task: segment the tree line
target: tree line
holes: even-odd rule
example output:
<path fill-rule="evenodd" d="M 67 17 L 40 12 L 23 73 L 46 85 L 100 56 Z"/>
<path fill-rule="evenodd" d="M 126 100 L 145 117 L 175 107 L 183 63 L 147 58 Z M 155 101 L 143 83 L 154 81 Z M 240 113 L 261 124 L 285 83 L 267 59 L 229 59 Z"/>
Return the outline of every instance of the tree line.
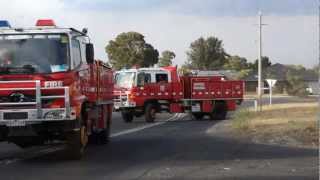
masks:
<path fill-rule="evenodd" d="M 109 61 L 113 68 L 117 70 L 124 68 L 129 68 L 134 66 L 143 67 L 150 67 L 157 63 L 160 67 L 173 65 L 173 61 L 176 56 L 174 52 L 170 50 L 163 51 L 160 56 L 159 52 L 150 44 L 145 41 L 145 37 L 141 34 L 137 32 L 127 32 L 119 34 L 114 40 L 109 41 L 109 42 L 105 49 L 108 55 Z M 187 60 L 181 68 L 182 71 L 199 70 L 234 70 L 240 72 L 241 78 L 253 71 L 257 68 L 257 60 L 253 63 L 248 62 L 245 58 L 237 56 L 232 56 L 225 52 L 222 40 L 215 37 L 210 37 L 206 38 L 200 37 L 200 38 L 191 43 L 188 51 L 187 52 Z M 263 57 L 263 66 L 269 66 L 271 63 L 268 57 Z"/>
<path fill-rule="evenodd" d="M 250 63 L 246 58 L 236 55 L 231 55 L 226 52 L 223 46 L 223 41 L 216 37 L 212 36 L 207 38 L 201 37 L 192 42 L 187 52 L 187 59 L 183 65 L 179 69 L 180 73 L 186 74 L 193 70 L 229 70 L 237 73 L 237 79 L 244 79 L 253 74 L 257 74 L 258 68 L 258 59 Z M 114 69 L 117 70 L 124 68 L 130 68 L 134 66 L 139 67 L 149 67 L 158 64 L 160 67 L 172 65 L 173 61 L 176 56 L 174 52 L 170 50 L 165 50 L 160 55 L 157 49 L 156 49 L 150 44 L 145 41 L 145 36 L 137 32 L 127 32 L 119 34 L 114 40 L 109 41 L 105 49 L 109 59 L 109 62 Z M 303 81 L 303 75 L 307 73 L 317 76 L 318 72 L 318 67 L 311 69 L 307 69 L 302 66 L 286 65 L 285 77 L 287 81 L 286 89 L 289 89 L 288 94 L 305 94 L 306 85 Z M 264 70 L 268 68 L 269 70 L 263 72 L 263 78 L 274 78 L 275 73 L 271 67 L 272 63 L 269 57 L 262 57 L 262 67 Z"/>

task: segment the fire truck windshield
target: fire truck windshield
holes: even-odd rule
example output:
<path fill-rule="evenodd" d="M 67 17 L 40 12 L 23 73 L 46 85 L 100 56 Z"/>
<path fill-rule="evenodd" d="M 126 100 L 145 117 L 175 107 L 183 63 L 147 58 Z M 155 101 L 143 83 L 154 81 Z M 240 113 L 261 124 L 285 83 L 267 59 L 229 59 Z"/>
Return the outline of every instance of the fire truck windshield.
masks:
<path fill-rule="evenodd" d="M 0 74 L 21 74 L 44 73 L 50 73 L 67 71 L 69 69 L 68 62 L 69 55 L 68 38 L 66 35 L 9 35 L 5 36 L 0 36 Z"/>
<path fill-rule="evenodd" d="M 117 87 L 126 88 L 131 88 L 133 85 L 135 81 L 134 82 L 135 78 L 135 74 L 137 73 L 133 72 L 118 72 L 115 76 L 115 82 Z"/>

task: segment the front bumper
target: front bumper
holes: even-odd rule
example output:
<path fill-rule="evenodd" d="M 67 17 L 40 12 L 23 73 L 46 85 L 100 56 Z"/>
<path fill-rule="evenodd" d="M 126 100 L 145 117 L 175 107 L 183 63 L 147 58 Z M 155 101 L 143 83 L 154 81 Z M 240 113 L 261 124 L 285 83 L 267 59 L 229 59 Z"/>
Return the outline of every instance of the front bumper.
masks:
<path fill-rule="evenodd" d="M 75 109 L 71 107 L 70 102 L 70 96 L 69 87 L 65 86 L 59 87 L 41 87 L 41 83 L 40 80 L 31 80 L 29 81 L 0 81 L 1 86 L 0 91 L 9 91 L 18 92 L 22 93 L 27 90 L 35 92 L 35 100 L 30 102 L 1 102 L 0 105 L 1 106 L 0 113 L 0 125 L 11 126 L 25 126 L 31 124 L 37 124 L 43 122 L 63 121 L 76 120 L 76 113 Z M 46 99 L 63 99 L 65 108 L 43 108 L 42 101 L 42 100 Z M 31 83 L 35 85 L 33 87 L 25 88 L 5 88 L 5 85 L 14 84 L 22 84 L 25 83 Z M 64 90 L 64 93 L 60 95 L 45 95 L 41 92 L 44 90 L 56 90 L 60 89 Z M 21 109 L 18 107 L 22 106 L 28 106 L 28 108 Z"/>
<path fill-rule="evenodd" d="M 0 110 L 0 125 L 10 127 L 20 126 L 24 126 L 34 124 L 38 124 L 44 122 L 48 122 L 67 121 L 71 121 L 76 120 L 76 114 L 75 109 L 71 108 L 71 112 L 69 113 L 66 112 L 65 108 L 49 108 L 47 109 L 42 109 L 41 115 L 42 116 L 38 117 L 38 110 L 36 109 L 10 109 Z"/>
<path fill-rule="evenodd" d="M 121 109 L 124 108 L 132 108 L 136 107 L 136 103 L 135 102 L 125 101 L 121 101 L 119 102 L 114 102 L 114 108 L 116 111 Z"/>
<path fill-rule="evenodd" d="M 136 103 L 132 101 L 129 101 L 129 94 L 128 92 L 118 91 L 114 91 L 114 95 L 115 93 L 116 95 L 113 101 L 114 101 L 114 110 L 118 111 L 119 110 L 123 108 L 132 108 L 136 107 Z"/>

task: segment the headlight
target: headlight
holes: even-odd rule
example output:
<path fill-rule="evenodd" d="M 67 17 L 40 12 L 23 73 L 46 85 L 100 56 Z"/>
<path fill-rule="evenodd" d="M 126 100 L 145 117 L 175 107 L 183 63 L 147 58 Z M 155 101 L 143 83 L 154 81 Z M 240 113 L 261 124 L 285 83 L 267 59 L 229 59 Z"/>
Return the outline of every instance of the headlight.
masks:
<path fill-rule="evenodd" d="M 62 110 L 52 110 L 54 111 L 50 111 L 45 114 L 44 118 L 47 119 L 64 119 L 65 117 L 65 112 Z"/>

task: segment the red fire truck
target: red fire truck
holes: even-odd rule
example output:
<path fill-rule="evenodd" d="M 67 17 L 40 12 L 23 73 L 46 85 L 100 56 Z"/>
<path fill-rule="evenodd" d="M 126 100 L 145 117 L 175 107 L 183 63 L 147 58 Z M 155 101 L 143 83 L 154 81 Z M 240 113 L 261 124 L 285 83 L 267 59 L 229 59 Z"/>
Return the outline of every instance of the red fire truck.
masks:
<path fill-rule="evenodd" d="M 99 143 L 104 143 L 108 142 L 113 104 L 113 71 L 101 61 L 94 60 L 94 51 L 86 30 L 81 31 L 71 28 L 61 28 L 56 26 L 53 20 L 46 20 L 38 20 L 35 28 L 12 28 L 7 21 L 0 21 L 0 136 L 0 140 L 14 143 L 23 148 L 35 145 L 40 145 L 60 141 L 66 142 L 66 150 L 70 158 L 80 158 L 89 139 Z"/>
<path fill-rule="evenodd" d="M 115 110 L 120 111 L 125 122 L 131 122 L 135 116 L 138 117 L 144 115 L 147 122 L 154 122 L 156 113 L 163 112 L 178 113 L 187 112 L 192 114 L 195 119 L 202 119 L 203 117 L 208 115 L 212 119 L 225 119 L 228 111 L 232 111 L 236 109 L 237 103 L 241 102 L 243 98 L 244 88 L 244 82 L 242 81 L 227 80 L 225 76 L 219 75 L 201 74 L 185 76 L 178 76 L 177 69 L 176 67 L 166 67 L 162 68 L 148 68 L 130 69 L 118 71 L 115 74 L 115 89 L 114 93 L 115 97 L 114 102 L 114 106 Z"/>

